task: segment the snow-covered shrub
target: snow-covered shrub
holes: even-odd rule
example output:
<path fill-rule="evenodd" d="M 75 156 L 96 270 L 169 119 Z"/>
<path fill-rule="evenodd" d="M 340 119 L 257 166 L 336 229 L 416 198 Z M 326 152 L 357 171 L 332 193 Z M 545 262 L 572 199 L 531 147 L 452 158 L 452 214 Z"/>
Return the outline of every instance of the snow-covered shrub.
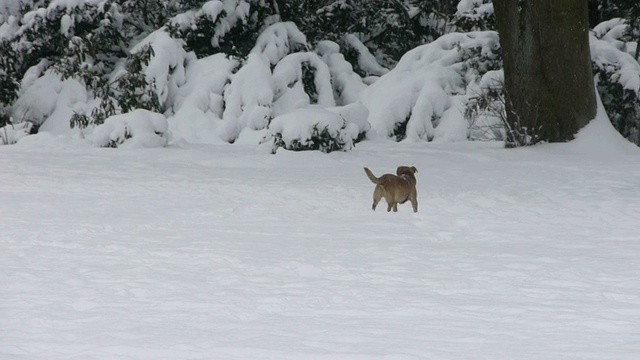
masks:
<path fill-rule="evenodd" d="M 96 78 L 95 87 L 89 86 L 93 96 L 100 102 L 91 111 L 90 116 L 85 112 L 75 112 L 69 121 L 71 128 L 78 128 L 83 129 L 89 126 L 101 125 L 107 117 L 120 113 L 125 113 L 139 108 L 157 111 L 161 111 L 161 105 L 157 95 L 152 86 L 147 80 L 143 71 L 153 54 L 153 49 L 149 46 L 145 46 L 142 50 L 132 54 L 128 57 L 123 70 L 118 72 L 117 78 L 111 81 L 106 77 Z"/>
<path fill-rule="evenodd" d="M 484 74 L 478 83 L 472 83 L 468 88 L 469 99 L 466 105 L 465 117 L 469 122 L 469 139 L 474 140 L 505 140 L 505 130 L 508 126 L 506 119 L 506 112 L 504 88 L 504 75 L 502 70 L 493 70 Z"/>
<path fill-rule="evenodd" d="M 327 153 L 339 150 L 344 151 L 349 150 L 359 141 L 363 139 L 368 128 L 368 123 L 365 119 L 368 112 L 362 105 L 355 104 L 342 108 L 325 109 L 314 107 L 295 110 L 273 119 L 269 125 L 267 133 L 261 143 L 268 144 L 273 154 L 281 147 L 292 151 L 311 150 L 317 150 Z"/>
<path fill-rule="evenodd" d="M 168 130 L 168 124 L 166 119 L 163 115 L 146 110 L 136 110 L 126 114 L 116 115 L 106 118 L 104 123 L 96 127 L 91 137 L 93 144 L 100 147 L 161 147 L 167 145 L 170 139 L 171 134 Z"/>
<path fill-rule="evenodd" d="M 235 137 L 237 116 L 231 116 L 233 109 L 238 109 L 232 101 L 225 102 L 225 87 L 228 92 L 228 96 L 232 92 L 230 84 L 233 73 L 240 65 L 240 61 L 228 57 L 224 54 L 217 54 L 200 59 L 190 60 L 186 66 L 186 81 L 178 87 L 168 107 L 168 120 L 171 131 L 175 137 L 194 143 L 211 143 L 220 142 L 222 137 L 228 142 Z M 223 113 L 228 111 L 228 122 L 223 122 Z M 241 82 L 237 82 L 232 86 L 237 87 Z M 242 106 L 242 102 L 236 102 L 237 106 Z M 252 84 L 248 81 L 247 87 Z"/>
<path fill-rule="evenodd" d="M 48 61 L 45 60 L 29 69 L 21 81 L 21 89 L 18 100 L 12 105 L 12 115 L 15 122 L 19 123 L 25 121 L 31 122 L 37 130 L 42 130 L 58 134 L 69 132 L 70 128 L 69 119 L 77 112 L 84 111 L 88 97 L 84 84 L 79 80 L 71 78 L 63 80 L 60 75 L 49 66 Z"/>
<path fill-rule="evenodd" d="M 590 39 L 593 69 L 596 77 L 598 91 L 608 115 L 615 128 L 626 138 L 635 144 L 640 145 L 640 65 L 630 54 L 625 51 L 626 47 L 620 36 L 624 31 L 625 24 L 614 19 L 604 23 L 595 28 Z"/>
<path fill-rule="evenodd" d="M 65 120 L 68 125 L 83 127 L 101 123 L 107 116 L 140 108 L 157 111 L 163 110 L 166 91 L 160 88 L 163 84 L 162 79 L 151 77 L 146 70 L 158 59 L 166 59 L 172 52 L 155 55 L 157 41 L 140 41 L 167 20 L 168 16 L 183 6 L 177 1 L 150 0 L 145 2 L 134 0 L 111 1 L 106 0 L 37 1 L 23 0 L 7 21 L 1 25 L 0 38 L 1 67 L 0 80 L 0 116 L 4 118 L 10 115 L 17 119 L 21 115 L 15 111 L 25 112 L 26 102 L 17 98 L 27 94 L 29 82 L 22 79 L 29 76 L 29 70 L 37 66 L 42 77 L 54 70 L 64 82 L 72 78 L 85 88 L 85 106 L 77 106 Z M 167 72 L 178 73 L 180 68 L 170 68 Z M 40 108 L 39 103 L 31 102 L 33 107 Z M 49 122 L 51 118 L 46 116 L 42 121 Z M 36 115 L 39 111 L 26 109 Z"/>
<path fill-rule="evenodd" d="M 285 22 L 272 25 L 266 28 L 258 37 L 255 45 L 246 60 L 238 64 L 234 74 L 230 75 L 223 94 L 223 109 L 221 125 L 218 129 L 218 136 L 224 141 L 233 143 L 244 129 L 259 130 L 264 129 L 273 117 L 287 110 L 277 111 L 274 103 L 276 96 L 276 74 L 279 63 L 289 56 L 313 56 L 314 54 L 306 52 L 310 46 L 306 43 L 306 38 L 293 23 Z M 304 106 L 304 104 L 290 105 L 295 101 L 288 101 L 286 98 L 278 103 L 289 110 L 296 107 Z M 286 82 L 285 75 L 279 75 Z M 329 81 L 328 70 L 325 77 Z M 303 94 L 309 98 L 303 89 Z M 297 75 L 294 69 L 293 76 Z M 281 86 L 287 87 L 288 83 Z"/>
<path fill-rule="evenodd" d="M 16 125 L 10 124 L 0 127 L 0 145 L 4 145 L 13 144 L 22 138 L 30 134 L 33 124 L 29 122 L 22 122 Z"/>
<path fill-rule="evenodd" d="M 301 0 L 292 2 L 283 1 L 279 2 L 279 12 L 283 20 L 294 20 L 298 26 L 309 37 L 311 44 L 324 40 L 334 41 L 349 50 L 344 35 L 350 34 L 356 37 L 377 57 L 377 61 L 387 67 L 394 65 L 404 53 L 417 45 L 432 41 L 435 37 L 434 21 L 430 21 L 438 10 L 446 8 L 440 4 L 446 5 L 456 0 L 429 0 L 425 1 L 403 0 L 379 0 L 357 1 L 348 0 L 328 1 Z M 353 53 L 346 56 L 349 61 L 356 60 Z M 359 69 L 355 69 L 360 75 L 365 76 Z"/>
<path fill-rule="evenodd" d="M 204 57 L 221 52 L 231 56 L 246 57 L 255 44 L 256 38 L 262 29 L 274 21 L 269 20 L 275 15 L 276 10 L 274 6 L 275 2 L 258 0 L 216 0 L 208 1 L 202 0 L 200 1 L 185 1 L 184 11 L 175 16 L 169 21 L 168 30 L 174 37 L 184 39 L 187 51 L 193 51 L 199 57 Z"/>
<path fill-rule="evenodd" d="M 267 127 L 274 118 L 295 110 L 312 106 L 333 107 L 338 103 L 342 105 L 355 102 L 366 87 L 361 77 L 354 73 L 350 65 L 339 52 L 339 46 L 335 43 L 327 41 L 319 43 L 315 50 L 311 52 L 311 46 L 306 42 L 306 38 L 294 24 L 285 22 L 275 24 L 265 29 L 258 39 L 248 58 L 230 78 L 224 92 L 224 111 L 218 132 L 221 139 L 233 143 L 244 129 L 259 131 Z M 317 128 L 317 139 L 335 137 L 329 126 L 326 131 Z M 348 144 L 350 140 L 342 144 L 334 146 L 319 146 L 319 148 L 342 148 Z M 299 127 L 291 122 L 284 122 L 282 126 Z M 299 150 L 307 147 L 299 145 Z"/>
<path fill-rule="evenodd" d="M 636 1 L 631 1 L 619 0 L 615 2 L 614 7 L 617 7 L 616 16 L 624 18 L 625 23 L 625 27 L 624 31 L 621 35 L 621 37 L 628 45 L 626 50 L 637 60 L 640 62 L 640 2 Z"/>
<path fill-rule="evenodd" d="M 347 34 L 343 37 L 346 48 L 346 52 L 349 59 L 358 73 L 364 76 L 380 76 L 385 74 L 390 70 L 380 64 L 379 64 L 377 59 L 355 34 Z"/>
<path fill-rule="evenodd" d="M 278 62 L 273 71 L 273 77 L 275 89 L 274 106 L 280 114 L 287 112 L 296 108 L 304 107 L 314 104 L 325 106 L 335 106 L 335 102 L 332 89 L 330 72 L 328 67 L 317 54 L 310 52 L 300 52 L 288 55 Z"/>
<path fill-rule="evenodd" d="M 334 97 L 337 105 L 344 105 L 356 102 L 367 86 L 359 75 L 354 72 L 353 67 L 345 58 L 340 51 L 340 47 L 336 42 L 326 40 L 318 43 L 316 49 L 318 54 L 327 65 L 330 73 Z"/>
<path fill-rule="evenodd" d="M 177 92 L 177 86 L 185 82 L 185 71 L 184 64 L 188 54 L 183 50 L 181 40 L 172 39 L 164 30 L 159 30 L 150 34 L 132 48 L 126 59 L 107 77 L 98 78 L 95 83 L 86 82 L 93 91 L 92 95 L 99 100 L 99 104 L 92 109 L 90 115 L 83 113 L 75 113 L 71 119 L 71 127 L 85 128 L 90 125 L 100 125 L 107 117 L 120 113 L 126 113 L 136 109 L 144 109 L 156 112 L 163 112 L 170 104 L 170 94 Z"/>
<path fill-rule="evenodd" d="M 269 61 L 260 54 L 252 53 L 245 64 L 235 74 L 231 75 L 230 83 L 224 91 L 224 98 L 225 102 L 222 127 L 219 133 L 220 137 L 225 141 L 233 143 L 243 129 L 247 127 L 253 130 L 260 130 L 265 128 L 273 117 L 272 107 L 274 94 L 274 88 Z"/>
<path fill-rule="evenodd" d="M 493 5 L 491 0 L 461 0 L 457 6 L 457 10 L 454 16 L 454 22 L 460 31 L 471 31 L 496 30 L 496 20 Z"/>
<path fill-rule="evenodd" d="M 396 67 L 364 91 L 360 100 L 370 111 L 369 121 L 374 132 L 381 136 L 401 140 L 406 138 L 414 140 L 459 141 L 468 139 L 468 123 L 465 117 L 467 99 L 478 94 L 468 94 L 468 87 L 480 81 L 484 73 L 501 68 L 500 50 L 497 32 L 485 32 L 455 33 L 444 35 L 432 43 L 417 48 L 405 54 Z"/>
<path fill-rule="evenodd" d="M 10 115 L 8 109 L 20 94 L 18 90 L 21 79 L 30 68 L 46 60 L 47 67 L 54 65 L 63 74 L 65 67 L 73 68 L 65 74 L 76 73 L 81 69 L 92 76 L 103 75 L 113 69 L 114 62 L 122 53 L 121 12 L 116 4 L 106 1 L 28 1 L 24 0 L 0 27 L 0 69 L 0 109 L 0 116 L 6 117 Z"/>
<path fill-rule="evenodd" d="M 301 32 L 295 24 L 291 22 L 282 22 L 271 25 L 261 32 L 257 39 L 254 47 L 252 48 L 251 53 L 255 53 L 266 57 L 271 65 L 275 65 L 284 57 L 292 53 L 309 50 L 310 46 L 305 35 Z"/>

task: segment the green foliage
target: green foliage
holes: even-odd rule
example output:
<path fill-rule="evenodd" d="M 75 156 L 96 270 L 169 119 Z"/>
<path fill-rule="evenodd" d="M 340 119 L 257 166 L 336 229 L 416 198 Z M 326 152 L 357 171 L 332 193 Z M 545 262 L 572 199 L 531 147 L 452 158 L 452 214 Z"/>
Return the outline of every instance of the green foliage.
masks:
<path fill-rule="evenodd" d="M 281 133 L 274 134 L 274 141 L 273 154 L 279 147 L 294 151 L 318 150 L 328 154 L 333 151 L 344 150 L 347 143 L 342 137 L 341 132 L 345 130 L 346 125 L 334 133 L 330 131 L 328 125 L 320 129 L 316 123 L 312 128 L 312 133 L 310 138 L 305 140 L 299 139 L 295 139 L 288 143 L 283 139 Z"/>
<path fill-rule="evenodd" d="M 310 66 L 310 64 L 306 62 L 302 62 L 302 81 L 305 93 L 309 95 L 311 104 L 316 104 L 318 101 L 318 93 L 316 89 L 315 80 L 315 73 L 316 71 L 314 67 Z"/>
<path fill-rule="evenodd" d="M 212 40 L 216 35 L 216 28 L 219 26 L 226 15 L 226 11 L 222 11 L 219 16 L 213 19 L 207 16 L 200 16 L 195 18 L 193 24 L 182 29 L 180 25 L 170 23 L 168 26 L 168 30 L 172 37 L 183 39 L 186 44 L 185 48 L 189 51 L 194 51 L 198 57 L 205 57 L 221 51 L 219 47 L 212 44 Z"/>
<path fill-rule="evenodd" d="M 248 14 L 243 14 L 244 9 L 237 8 L 233 14 L 222 9 L 214 18 L 209 14 L 200 10 L 205 1 L 193 1 L 184 1 L 182 7 L 183 11 L 189 9 L 195 12 L 194 17 L 190 23 L 186 24 L 179 21 L 170 21 L 167 25 L 168 32 L 175 38 L 179 38 L 185 41 L 187 51 L 194 51 L 198 57 L 205 57 L 216 53 L 220 53 L 241 58 L 245 58 L 254 46 L 256 40 L 260 33 L 266 26 L 271 24 L 276 13 L 273 2 L 257 1 L 249 1 Z M 238 4 L 240 8 L 243 4 Z"/>
<path fill-rule="evenodd" d="M 398 143 L 406 138 L 406 132 L 410 117 L 411 117 L 411 113 L 409 113 L 406 117 L 404 121 L 395 124 L 394 130 L 393 131 L 392 136 Z"/>
<path fill-rule="evenodd" d="M 455 46 L 458 48 L 461 57 L 462 71 L 463 73 L 467 73 L 470 68 L 478 79 L 490 71 L 498 70 L 502 69 L 502 52 L 500 47 L 496 43 L 496 47 L 491 49 L 488 51 L 481 46 L 463 48 L 459 45 Z"/>
<path fill-rule="evenodd" d="M 20 85 L 16 77 L 11 75 L 16 73 L 13 63 L 9 61 L 12 57 L 9 55 L 5 56 L 0 56 L 0 128 L 10 122 L 9 110 L 8 107 L 18 96 Z M 0 44 L 0 51 L 3 49 L 11 49 Z"/>
<path fill-rule="evenodd" d="M 430 0 L 426 1 L 408 0 L 373 0 L 367 1 L 345 0 L 334 0 L 316 1 L 305 0 L 298 2 L 278 1 L 281 18 L 286 21 L 294 21 L 312 44 L 322 40 L 331 40 L 340 44 L 343 49 L 351 48 L 344 40 L 344 34 L 355 34 L 385 65 L 394 64 L 410 49 L 429 42 L 446 33 L 457 4 L 456 0 Z M 356 64 L 354 55 L 346 53 L 346 57 L 352 64 Z"/>

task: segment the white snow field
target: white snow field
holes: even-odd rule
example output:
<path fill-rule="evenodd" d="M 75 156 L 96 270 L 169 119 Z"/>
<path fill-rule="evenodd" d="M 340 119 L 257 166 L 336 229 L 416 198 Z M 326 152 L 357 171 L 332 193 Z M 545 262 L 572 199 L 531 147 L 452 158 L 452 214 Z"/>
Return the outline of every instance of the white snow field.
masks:
<path fill-rule="evenodd" d="M 454 359 L 640 359 L 640 151 L 617 136 L 604 122 L 595 121 L 572 143 L 505 151 L 498 143 L 471 142 L 450 144 L 415 142 L 364 141 L 351 151 L 330 153 L 278 151 L 274 156 L 245 145 L 191 145 L 179 142 L 155 149 L 101 149 L 44 133 L 23 138 L 17 145 L 0 147 L 0 359 Z M 397 214 L 371 210 L 372 183 L 364 176 L 363 165 L 377 174 L 394 171 L 397 165 L 416 165 L 420 211 L 414 215 L 409 204 L 400 205 Z"/>

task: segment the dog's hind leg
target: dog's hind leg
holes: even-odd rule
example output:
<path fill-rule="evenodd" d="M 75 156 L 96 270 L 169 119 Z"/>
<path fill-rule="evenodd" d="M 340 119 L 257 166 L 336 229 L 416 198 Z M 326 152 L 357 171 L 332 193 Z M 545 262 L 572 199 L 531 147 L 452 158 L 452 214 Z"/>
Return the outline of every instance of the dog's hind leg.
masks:
<path fill-rule="evenodd" d="M 391 212 L 392 208 L 395 211 L 397 211 L 397 206 L 394 202 L 389 200 L 390 199 L 385 198 L 385 199 L 387 202 L 387 212 Z"/>
<path fill-rule="evenodd" d="M 376 187 L 374 191 L 373 196 L 372 210 L 375 211 L 376 208 L 382 197 L 382 192 L 380 188 L 378 187 Z"/>

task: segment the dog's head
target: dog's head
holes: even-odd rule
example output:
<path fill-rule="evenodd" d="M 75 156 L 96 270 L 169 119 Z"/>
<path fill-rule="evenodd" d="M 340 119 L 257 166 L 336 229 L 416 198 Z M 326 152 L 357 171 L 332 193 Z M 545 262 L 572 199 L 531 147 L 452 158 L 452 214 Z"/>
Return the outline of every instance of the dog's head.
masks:
<path fill-rule="evenodd" d="M 415 172 L 416 173 L 418 172 L 415 166 L 399 166 L 396 171 L 396 175 L 399 176 L 403 175 L 403 174 L 412 176 L 413 177 Z"/>

